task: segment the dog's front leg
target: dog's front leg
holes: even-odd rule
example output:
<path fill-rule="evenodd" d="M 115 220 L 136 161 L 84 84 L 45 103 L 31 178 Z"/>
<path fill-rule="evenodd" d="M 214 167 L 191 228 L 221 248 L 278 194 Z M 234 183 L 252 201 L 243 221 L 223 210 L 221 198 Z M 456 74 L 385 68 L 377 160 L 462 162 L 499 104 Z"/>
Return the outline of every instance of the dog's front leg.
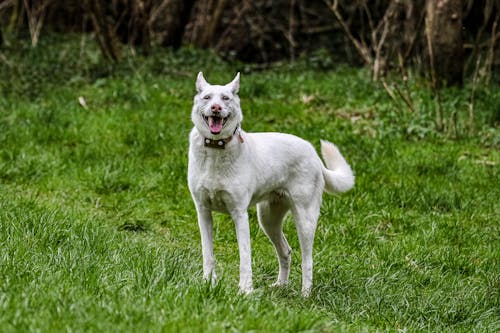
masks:
<path fill-rule="evenodd" d="M 198 222 L 201 236 L 202 249 L 203 263 L 203 278 L 207 281 L 211 281 L 212 285 L 214 285 L 216 281 L 215 264 L 215 260 L 213 250 L 213 222 L 212 215 L 210 210 L 204 207 L 200 207 L 197 205 Z"/>
<path fill-rule="evenodd" d="M 242 210 L 230 213 L 234 221 L 236 229 L 237 240 L 239 249 L 240 263 L 240 278 L 239 287 L 241 293 L 248 294 L 253 291 L 252 280 L 251 254 L 250 235 L 248 216 L 247 210 Z"/>

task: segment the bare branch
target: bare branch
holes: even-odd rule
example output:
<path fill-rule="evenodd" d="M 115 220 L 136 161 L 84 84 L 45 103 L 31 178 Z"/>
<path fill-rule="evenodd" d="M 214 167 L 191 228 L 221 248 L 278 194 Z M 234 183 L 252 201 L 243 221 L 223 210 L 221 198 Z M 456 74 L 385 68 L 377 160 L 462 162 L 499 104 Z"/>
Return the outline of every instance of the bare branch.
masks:
<path fill-rule="evenodd" d="M 372 65 L 373 59 L 368 48 L 359 41 L 354 37 L 344 19 L 340 13 L 338 9 L 338 0 L 334 0 L 332 4 L 330 4 L 325 0 L 324 0 L 337 19 L 349 39 L 353 44 L 363 60 L 367 65 Z"/>

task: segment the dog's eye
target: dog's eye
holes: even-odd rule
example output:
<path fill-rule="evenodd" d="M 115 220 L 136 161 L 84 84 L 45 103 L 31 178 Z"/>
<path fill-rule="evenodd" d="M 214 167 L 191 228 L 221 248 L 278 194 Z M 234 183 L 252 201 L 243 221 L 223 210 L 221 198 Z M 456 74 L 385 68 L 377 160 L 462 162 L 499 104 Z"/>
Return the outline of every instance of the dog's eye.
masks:
<path fill-rule="evenodd" d="M 203 99 L 208 100 L 212 97 L 209 95 L 205 95 L 203 98 Z"/>
<path fill-rule="evenodd" d="M 223 98 L 221 99 L 226 101 L 230 99 L 228 96 L 224 95 L 223 94 L 221 98 Z"/>

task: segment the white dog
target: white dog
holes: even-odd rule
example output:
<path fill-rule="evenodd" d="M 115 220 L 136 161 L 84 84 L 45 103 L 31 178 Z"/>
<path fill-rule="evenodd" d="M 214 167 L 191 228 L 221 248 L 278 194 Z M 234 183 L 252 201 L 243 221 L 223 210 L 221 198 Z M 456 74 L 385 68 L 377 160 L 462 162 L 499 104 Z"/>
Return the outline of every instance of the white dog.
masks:
<path fill-rule="evenodd" d="M 242 115 L 238 94 L 239 86 L 239 74 L 227 85 L 209 85 L 200 71 L 197 78 L 192 117 L 194 125 L 190 135 L 188 182 L 196 207 L 202 243 L 203 265 L 203 275 L 205 279 L 215 281 L 216 277 L 213 249 L 213 228 L 212 211 L 230 214 L 235 223 L 240 259 L 240 275 L 239 288 L 242 293 L 252 292 L 252 275 L 249 225 L 247 209 L 257 203 L 258 220 L 260 225 L 275 247 L 279 263 L 279 273 L 276 285 L 287 285 L 291 260 L 291 249 L 282 231 L 284 215 L 290 210 L 294 218 L 302 253 L 302 293 L 307 297 L 312 285 L 312 255 L 313 241 L 324 189 L 329 193 L 346 192 L 354 186 L 354 177 L 350 167 L 334 144 L 321 140 L 322 154 L 327 167 L 324 166 L 312 145 L 303 139 L 289 134 L 275 133 L 246 133 L 241 129 Z"/>

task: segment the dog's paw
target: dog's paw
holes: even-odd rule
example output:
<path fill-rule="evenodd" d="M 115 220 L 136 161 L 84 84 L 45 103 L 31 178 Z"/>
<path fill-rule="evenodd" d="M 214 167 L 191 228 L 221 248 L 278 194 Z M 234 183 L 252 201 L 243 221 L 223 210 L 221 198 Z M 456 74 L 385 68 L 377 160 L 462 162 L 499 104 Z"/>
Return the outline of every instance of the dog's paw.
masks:
<path fill-rule="evenodd" d="M 213 287 L 217 284 L 217 277 L 214 271 L 210 274 L 204 275 L 203 278 L 204 281 L 211 284 L 212 288 Z"/>
<path fill-rule="evenodd" d="M 288 281 L 284 281 L 278 280 L 270 285 L 272 286 L 270 287 L 277 288 L 284 287 L 288 286 Z"/>
<path fill-rule="evenodd" d="M 253 287 L 251 286 L 243 286 L 245 287 L 240 286 L 239 289 L 239 294 L 244 295 L 248 295 L 252 294 L 253 290 Z"/>
<path fill-rule="evenodd" d="M 310 287 L 308 288 L 302 288 L 302 295 L 304 298 L 308 298 L 310 296 L 311 292 L 311 288 Z"/>

